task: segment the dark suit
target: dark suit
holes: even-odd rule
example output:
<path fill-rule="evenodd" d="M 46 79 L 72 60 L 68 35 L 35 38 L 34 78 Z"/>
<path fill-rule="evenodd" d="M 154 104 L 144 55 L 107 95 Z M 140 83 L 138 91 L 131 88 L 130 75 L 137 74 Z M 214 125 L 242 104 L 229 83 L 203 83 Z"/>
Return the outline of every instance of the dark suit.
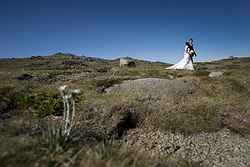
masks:
<path fill-rule="evenodd" d="M 191 54 L 190 53 L 190 57 L 193 64 L 193 56 L 196 56 L 196 54 L 194 50 L 193 45 L 190 45 L 187 41 L 186 44 L 187 45 L 189 50 L 194 52 Z"/>

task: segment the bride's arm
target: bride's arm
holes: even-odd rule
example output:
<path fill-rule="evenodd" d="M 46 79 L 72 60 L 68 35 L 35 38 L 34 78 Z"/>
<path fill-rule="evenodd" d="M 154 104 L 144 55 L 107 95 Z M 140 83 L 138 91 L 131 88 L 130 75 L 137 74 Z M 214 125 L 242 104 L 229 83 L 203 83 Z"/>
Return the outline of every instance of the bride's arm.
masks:
<path fill-rule="evenodd" d="M 186 44 L 185 49 L 185 53 L 190 54 L 190 49 Z"/>

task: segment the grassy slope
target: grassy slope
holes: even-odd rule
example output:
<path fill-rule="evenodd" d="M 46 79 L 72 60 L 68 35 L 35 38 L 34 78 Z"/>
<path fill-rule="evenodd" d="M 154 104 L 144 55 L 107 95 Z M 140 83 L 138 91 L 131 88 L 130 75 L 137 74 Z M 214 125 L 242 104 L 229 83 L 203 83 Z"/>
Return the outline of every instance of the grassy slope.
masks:
<path fill-rule="evenodd" d="M 0 114 L 0 155 L 1 163 L 5 166 L 59 166 L 63 164 L 68 164 L 77 166 L 146 166 L 158 164 L 162 166 L 200 166 L 186 160 L 174 159 L 148 158 L 147 154 L 141 154 L 133 150 L 124 149 L 119 140 L 110 140 L 108 133 L 111 124 L 109 118 L 112 109 L 120 106 L 124 108 L 134 106 L 139 113 L 140 123 L 137 128 L 156 128 L 165 131 L 179 132 L 188 135 L 203 132 L 214 132 L 228 125 L 221 121 L 221 114 L 231 113 L 245 117 L 249 117 L 250 111 L 250 74 L 250 59 L 223 60 L 223 61 L 196 64 L 196 71 L 165 71 L 166 64 L 137 61 L 137 68 L 118 68 L 118 61 L 85 60 L 64 56 L 57 55 L 51 58 L 0 60 L 0 91 L 1 95 Z M 137 99 L 133 94 L 104 94 L 103 89 L 126 80 L 147 77 L 168 78 L 191 78 L 199 82 L 199 92 L 189 98 L 171 97 L 168 102 L 162 100 L 156 106 L 147 99 L 143 102 Z M 72 139 L 59 150 L 49 150 L 49 142 L 46 137 L 48 120 L 51 114 L 60 115 L 62 110 L 62 103 L 57 88 L 65 84 L 81 89 L 83 93 L 77 100 L 77 125 L 74 130 Z M 236 124 L 228 128 L 237 133 L 244 135 L 250 134 L 248 123 L 240 125 Z M 212 79 L 208 77 L 209 71 L 224 71 L 224 76 L 219 79 Z M 28 74 L 34 77 L 28 80 L 21 80 L 15 79 L 23 74 Z"/>

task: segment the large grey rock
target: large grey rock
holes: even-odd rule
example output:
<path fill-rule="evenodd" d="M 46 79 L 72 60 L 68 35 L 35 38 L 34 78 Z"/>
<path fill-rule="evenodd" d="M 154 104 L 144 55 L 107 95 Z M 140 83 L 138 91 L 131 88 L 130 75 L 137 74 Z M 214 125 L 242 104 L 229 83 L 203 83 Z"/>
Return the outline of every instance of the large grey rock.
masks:
<path fill-rule="evenodd" d="M 118 84 L 104 90 L 108 93 L 111 93 L 128 92 L 128 93 L 140 95 L 140 97 L 144 97 L 149 96 L 153 99 L 160 99 L 163 97 L 172 97 L 181 96 L 185 95 L 192 94 L 197 90 L 198 84 L 196 80 L 188 79 L 176 79 L 172 80 L 168 79 L 152 78 L 142 78 L 144 79 L 129 80 L 124 82 L 120 84 Z"/>

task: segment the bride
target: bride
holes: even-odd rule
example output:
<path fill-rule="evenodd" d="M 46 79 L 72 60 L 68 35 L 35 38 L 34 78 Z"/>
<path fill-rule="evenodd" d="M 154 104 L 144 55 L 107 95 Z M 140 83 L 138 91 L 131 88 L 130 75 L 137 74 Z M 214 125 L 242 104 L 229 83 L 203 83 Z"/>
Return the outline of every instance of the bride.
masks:
<path fill-rule="evenodd" d="M 178 63 L 167 68 L 165 69 L 179 69 L 194 70 L 193 63 L 193 56 L 196 56 L 196 54 L 193 47 L 193 39 L 191 38 L 186 42 L 185 47 L 184 55 L 183 59 L 178 62 Z"/>

